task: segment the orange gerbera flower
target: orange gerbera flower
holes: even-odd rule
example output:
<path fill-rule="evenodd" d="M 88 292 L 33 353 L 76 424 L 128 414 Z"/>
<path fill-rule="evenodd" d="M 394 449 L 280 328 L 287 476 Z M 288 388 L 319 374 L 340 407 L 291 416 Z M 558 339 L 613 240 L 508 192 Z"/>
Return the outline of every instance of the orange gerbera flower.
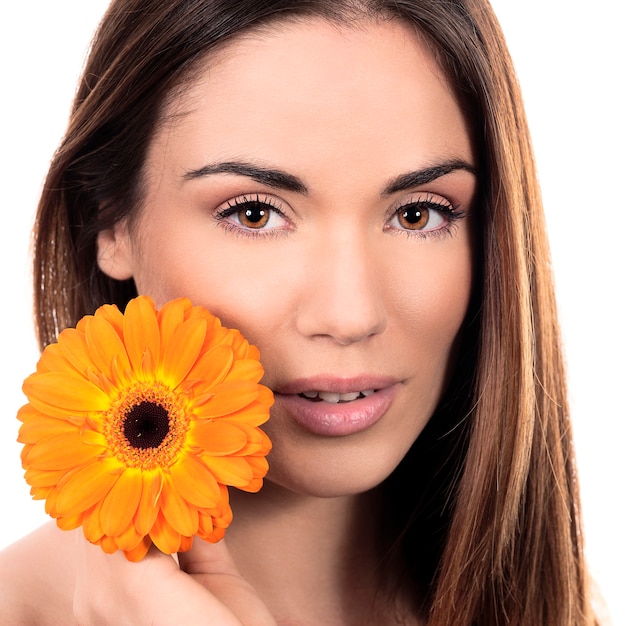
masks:
<path fill-rule="evenodd" d="M 110 553 L 120 549 L 131 562 L 142 559 L 153 542 L 165 554 L 188 550 L 195 535 L 214 543 L 222 538 L 232 518 L 226 486 L 257 492 L 269 467 L 265 458 L 272 444 L 258 426 L 267 420 L 273 399 L 271 391 L 258 383 L 263 374 L 258 350 L 247 342 L 239 331 L 225 328 L 215 316 L 185 299 L 173 300 L 157 311 L 151 299 L 140 295 L 129 303 L 123 316 L 116 306 L 106 305 L 81 320 L 75 329 L 64 329 L 57 342 L 45 348 L 35 372 L 24 381 L 23 389 L 29 401 L 17 414 L 22 423 L 18 439 L 23 444 L 22 463 L 34 499 L 46 499 L 46 510 L 63 530 L 82 526 L 85 537 Z"/>

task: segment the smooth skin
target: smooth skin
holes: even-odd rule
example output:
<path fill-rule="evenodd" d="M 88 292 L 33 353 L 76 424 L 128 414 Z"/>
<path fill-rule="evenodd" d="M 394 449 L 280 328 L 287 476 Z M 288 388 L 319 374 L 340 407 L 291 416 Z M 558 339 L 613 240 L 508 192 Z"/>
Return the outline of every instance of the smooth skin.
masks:
<path fill-rule="evenodd" d="M 98 236 L 99 268 L 116 279 L 134 278 L 139 292 L 153 297 L 158 304 L 186 295 L 241 331 L 260 349 L 266 373 L 264 381 L 277 395 L 266 429 L 273 442 L 267 483 L 258 495 L 231 492 L 235 520 L 219 546 L 196 541 L 190 553 L 180 556 L 181 572 L 173 558 L 153 552 L 141 564 L 128 564 L 121 555 L 106 556 L 79 536 L 48 527 L 8 549 L 0 559 L 10 606 L 13 623 L 69 624 L 74 605 L 84 624 L 353 624 L 418 623 L 401 588 L 395 600 L 378 593 L 376 537 L 379 515 L 375 487 L 391 473 L 429 420 L 448 379 L 472 287 L 472 209 L 477 187 L 474 155 L 467 123 L 450 88 L 428 50 L 411 29 L 398 22 L 363 22 L 346 28 L 311 19 L 278 24 L 233 41 L 208 59 L 203 74 L 172 104 L 151 145 L 145 167 L 147 195 L 138 216 Z M 365 397 L 327 410 L 336 417 L 323 420 L 324 404 L 300 397 L 301 392 L 345 393 L 372 390 L 389 399 L 382 412 L 366 423 L 359 421 L 373 401 Z M 315 407 L 308 422 L 299 417 L 302 406 Z M 53 608 L 32 620 L 43 604 Z"/>

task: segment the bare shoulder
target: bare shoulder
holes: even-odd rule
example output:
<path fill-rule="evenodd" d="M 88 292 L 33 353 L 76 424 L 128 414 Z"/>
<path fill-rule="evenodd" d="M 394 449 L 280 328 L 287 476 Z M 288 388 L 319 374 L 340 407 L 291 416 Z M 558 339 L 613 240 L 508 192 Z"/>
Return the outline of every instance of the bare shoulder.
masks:
<path fill-rule="evenodd" d="M 75 532 L 63 532 L 52 522 L 41 527 L 17 542 L 0 551 L 0 624 L 50 626 L 74 624 L 72 606 L 75 574 L 76 544 Z"/>

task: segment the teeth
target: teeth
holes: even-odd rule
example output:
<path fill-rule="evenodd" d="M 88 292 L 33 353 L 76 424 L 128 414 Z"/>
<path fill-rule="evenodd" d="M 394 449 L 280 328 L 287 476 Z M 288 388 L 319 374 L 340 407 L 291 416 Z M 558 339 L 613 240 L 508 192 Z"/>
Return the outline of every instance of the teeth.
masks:
<path fill-rule="evenodd" d="M 330 403 L 347 402 L 354 400 L 360 396 L 359 392 L 355 392 L 343 394 L 336 393 L 330 392 L 326 392 L 320 391 L 318 394 L 319 398 L 325 401 Z"/>
<path fill-rule="evenodd" d="M 357 399 L 361 397 L 366 397 L 373 394 L 375 390 L 366 390 L 364 391 L 358 391 L 346 393 L 340 393 L 320 391 L 312 391 L 304 392 L 300 395 L 309 399 L 318 399 L 330 403 L 349 402 Z"/>
<path fill-rule="evenodd" d="M 301 394 L 303 396 L 310 399 L 314 399 L 318 397 L 318 393 L 314 391 L 310 391 L 312 392 L 305 392 Z"/>

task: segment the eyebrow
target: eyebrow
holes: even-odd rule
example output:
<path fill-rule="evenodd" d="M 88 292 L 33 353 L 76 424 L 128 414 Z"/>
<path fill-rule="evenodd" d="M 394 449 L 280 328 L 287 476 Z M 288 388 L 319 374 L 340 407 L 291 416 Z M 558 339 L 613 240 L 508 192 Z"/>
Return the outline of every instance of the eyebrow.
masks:
<path fill-rule="evenodd" d="M 186 180 L 192 180 L 216 174 L 233 174 L 246 177 L 271 187 L 299 193 L 304 195 L 308 194 L 308 188 L 301 179 L 282 170 L 255 165 L 247 162 L 233 161 L 227 161 L 204 165 L 197 169 L 187 171 L 182 178 Z M 405 173 L 388 181 L 383 190 L 381 196 L 384 197 L 432 182 L 437 179 L 456 171 L 466 171 L 476 176 L 476 169 L 466 161 L 455 159 L 422 169 Z"/>
<path fill-rule="evenodd" d="M 286 172 L 276 169 L 263 167 L 245 162 L 233 161 L 227 161 L 213 164 L 209 164 L 197 169 L 186 172 L 184 176 L 184 180 L 191 180 L 215 174 L 234 174 L 247 177 L 265 185 L 306 195 L 308 192 L 306 185 L 297 177 Z"/>
<path fill-rule="evenodd" d="M 386 185 L 381 196 L 385 197 L 401 191 L 405 191 L 409 189 L 430 183 L 446 175 L 456 171 L 466 171 L 474 175 L 477 174 L 476 169 L 471 165 L 465 161 L 456 159 L 448 161 L 426 168 L 414 171 L 408 172 L 390 180 Z"/>

